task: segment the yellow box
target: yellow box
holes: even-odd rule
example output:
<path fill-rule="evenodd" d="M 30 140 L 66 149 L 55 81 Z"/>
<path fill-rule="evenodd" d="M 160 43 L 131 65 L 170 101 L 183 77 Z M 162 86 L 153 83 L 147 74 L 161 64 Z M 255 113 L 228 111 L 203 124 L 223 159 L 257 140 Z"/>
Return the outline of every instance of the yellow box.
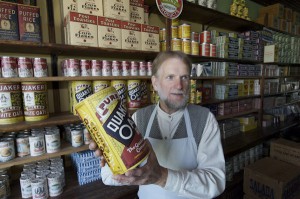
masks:
<path fill-rule="evenodd" d="M 257 121 L 253 122 L 255 123 L 249 124 L 242 124 L 240 127 L 240 131 L 245 132 L 252 130 L 257 128 Z"/>

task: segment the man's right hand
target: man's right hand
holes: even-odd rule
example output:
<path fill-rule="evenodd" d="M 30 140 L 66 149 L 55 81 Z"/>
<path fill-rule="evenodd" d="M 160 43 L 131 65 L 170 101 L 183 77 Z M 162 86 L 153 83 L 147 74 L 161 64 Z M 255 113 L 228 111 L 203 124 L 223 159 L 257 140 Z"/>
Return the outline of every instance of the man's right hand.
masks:
<path fill-rule="evenodd" d="M 102 152 L 97 145 L 97 143 L 91 138 L 90 134 L 86 135 L 89 137 L 91 141 L 90 141 L 89 145 L 89 149 L 94 151 L 94 155 L 97 157 L 100 157 L 100 166 L 103 167 L 105 166 L 106 162 L 105 157 L 104 159 L 103 154 Z"/>

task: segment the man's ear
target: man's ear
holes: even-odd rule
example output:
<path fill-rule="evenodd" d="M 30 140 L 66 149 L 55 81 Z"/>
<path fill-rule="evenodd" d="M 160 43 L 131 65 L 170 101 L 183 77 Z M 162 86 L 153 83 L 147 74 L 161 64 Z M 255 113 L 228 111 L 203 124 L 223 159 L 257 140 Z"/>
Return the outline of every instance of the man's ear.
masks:
<path fill-rule="evenodd" d="M 153 75 L 151 78 L 152 84 L 155 91 L 157 91 L 157 81 L 158 81 L 156 77 Z"/>

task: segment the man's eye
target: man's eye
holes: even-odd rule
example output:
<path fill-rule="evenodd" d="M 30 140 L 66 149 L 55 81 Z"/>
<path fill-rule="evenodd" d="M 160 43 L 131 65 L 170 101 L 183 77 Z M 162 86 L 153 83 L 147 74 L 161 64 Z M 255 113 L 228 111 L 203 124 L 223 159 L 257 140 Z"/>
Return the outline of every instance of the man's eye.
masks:
<path fill-rule="evenodd" d="M 189 76 L 182 76 L 181 79 L 184 80 L 189 80 Z"/>
<path fill-rule="evenodd" d="M 173 76 L 167 76 L 168 81 L 169 80 L 172 80 L 173 78 Z"/>

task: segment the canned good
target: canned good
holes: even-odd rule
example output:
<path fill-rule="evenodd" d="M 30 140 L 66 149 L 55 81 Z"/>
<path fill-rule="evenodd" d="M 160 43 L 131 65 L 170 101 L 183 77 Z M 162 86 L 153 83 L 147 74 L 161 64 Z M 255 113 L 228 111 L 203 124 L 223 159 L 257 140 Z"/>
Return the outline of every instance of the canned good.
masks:
<path fill-rule="evenodd" d="M 200 41 L 201 45 L 203 43 L 211 43 L 211 32 L 209 31 L 204 31 L 200 33 Z"/>
<path fill-rule="evenodd" d="M 102 62 L 99 60 L 91 60 L 91 72 L 92 76 L 101 76 L 102 72 Z"/>
<path fill-rule="evenodd" d="M 30 149 L 30 155 L 33 156 L 37 156 L 41 155 L 45 153 L 45 142 L 44 137 L 41 133 L 40 135 L 32 136 L 29 137 Z"/>
<path fill-rule="evenodd" d="M 141 81 L 141 106 L 147 105 L 148 103 L 148 88 L 147 81 Z"/>
<path fill-rule="evenodd" d="M 152 76 L 152 62 L 148 61 L 150 62 L 147 62 L 147 76 Z"/>
<path fill-rule="evenodd" d="M 74 128 L 76 129 L 71 129 L 71 143 L 73 147 L 78 147 L 83 145 L 83 132 L 81 128 Z"/>
<path fill-rule="evenodd" d="M 176 26 L 172 26 L 171 29 L 171 37 L 172 39 L 177 38 L 178 38 L 178 27 Z"/>
<path fill-rule="evenodd" d="M 17 63 L 18 61 L 18 73 L 19 77 L 33 77 L 33 68 L 32 63 L 30 58 L 23 57 L 19 57 Z"/>
<path fill-rule="evenodd" d="M 177 39 L 172 39 L 171 42 L 171 51 L 181 51 L 182 47 L 181 46 L 181 39 L 179 39 L 175 38 Z"/>
<path fill-rule="evenodd" d="M 159 31 L 159 40 L 162 41 L 166 40 L 166 29 L 165 28 L 161 28 Z"/>
<path fill-rule="evenodd" d="M 128 109 L 133 109 L 140 108 L 141 106 L 141 80 L 128 80 L 127 82 L 128 98 L 127 96 Z"/>
<path fill-rule="evenodd" d="M 147 72 L 147 67 L 146 62 L 142 61 L 140 62 L 139 63 L 139 76 L 146 76 Z"/>
<path fill-rule="evenodd" d="M 60 149 L 61 144 L 60 139 L 60 134 L 59 132 L 49 131 L 45 133 L 46 152 L 49 153 L 54 153 L 59 151 Z"/>
<path fill-rule="evenodd" d="M 210 55 L 208 56 L 212 57 L 216 57 L 216 45 L 214 44 L 210 44 Z"/>
<path fill-rule="evenodd" d="M 111 86 L 113 86 L 116 90 L 122 103 L 125 109 L 127 106 L 127 85 L 125 80 L 112 80 L 111 82 Z"/>
<path fill-rule="evenodd" d="M 91 76 L 91 71 L 92 73 L 91 68 L 91 62 L 89 60 L 81 59 L 80 62 L 80 70 L 81 76 Z"/>
<path fill-rule="evenodd" d="M 0 162 L 6 162 L 15 158 L 15 152 L 14 139 L 10 138 L 4 138 L 0 139 Z"/>
<path fill-rule="evenodd" d="M 191 55 L 194 55 L 199 56 L 199 42 L 195 41 L 191 41 Z"/>
<path fill-rule="evenodd" d="M 75 109 L 75 105 L 92 94 L 92 82 L 90 81 L 71 81 L 73 82 L 69 82 L 70 96 L 70 109 L 73 114 L 76 114 Z"/>
<path fill-rule="evenodd" d="M 112 76 L 120 76 L 122 72 L 121 71 L 121 65 L 119 61 L 112 61 Z"/>
<path fill-rule="evenodd" d="M 171 19 L 171 25 L 174 26 L 179 26 L 179 18 L 174 18 L 176 19 Z"/>
<path fill-rule="evenodd" d="M 63 192 L 61 178 L 59 173 L 51 173 L 47 176 L 49 191 L 49 196 L 52 197 L 58 196 Z"/>
<path fill-rule="evenodd" d="M 200 56 L 209 56 L 210 54 L 210 44 L 206 43 L 203 43 L 199 45 L 200 51 Z"/>
<path fill-rule="evenodd" d="M 31 178 L 31 177 L 27 175 L 28 176 L 21 176 L 20 179 L 20 185 L 22 198 L 31 198 L 32 196 Z"/>
<path fill-rule="evenodd" d="M 47 60 L 44 58 L 33 58 L 33 65 L 34 77 L 47 77 L 48 75 L 48 71 Z"/>
<path fill-rule="evenodd" d="M 72 77 L 76 76 L 80 76 L 80 61 L 77 59 L 66 59 L 68 60 L 64 60 L 64 64 L 66 64 L 67 72 L 67 76 L 71 76 Z"/>
<path fill-rule="evenodd" d="M 18 72 L 17 59 L 14 57 L 3 56 L 1 60 L 2 77 L 7 78 L 19 77 L 18 76 Z"/>
<path fill-rule="evenodd" d="M 191 35 L 191 40 L 197 42 L 199 42 L 199 34 L 200 36 L 199 32 L 192 32 Z"/>
<path fill-rule="evenodd" d="M 191 43 L 189 39 L 182 39 L 181 42 L 181 48 L 182 46 L 181 51 L 184 52 L 186 54 L 191 54 Z"/>
<path fill-rule="evenodd" d="M 103 60 L 102 63 L 102 76 L 111 76 L 112 74 L 112 63 L 111 61 Z"/>
<path fill-rule="evenodd" d="M 160 43 L 160 51 L 162 52 L 167 50 L 166 44 L 166 40 L 162 41 Z"/>
<path fill-rule="evenodd" d="M 29 135 L 20 134 L 16 139 L 17 151 L 17 156 L 22 157 L 29 155 L 30 155 L 30 148 L 29 139 Z"/>
<path fill-rule="evenodd" d="M 47 181 L 45 179 L 41 178 L 36 178 L 31 180 L 32 196 L 33 199 L 44 199 L 48 198 L 48 194 Z"/>
<path fill-rule="evenodd" d="M 101 81 L 93 81 L 93 93 L 95 93 L 101 90 L 110 86 L 111 82 L 107 80 L 102 80 L 104 81 L 99 80 Z"/>
<path fill-rule="evenodd" d="M 182 24 L 178 27 L 178 38 L 185 39 L 190 39 L 191 37 L 191 25 L 186 23 Z"/>
<path fill-rule="evenodd" d="M 133 76 L 138 76 L 139 75 L 138 71 L 139 73 L 139 63 L 135 61 L 131 61 L 130 64 L 130 75 Z"/>

